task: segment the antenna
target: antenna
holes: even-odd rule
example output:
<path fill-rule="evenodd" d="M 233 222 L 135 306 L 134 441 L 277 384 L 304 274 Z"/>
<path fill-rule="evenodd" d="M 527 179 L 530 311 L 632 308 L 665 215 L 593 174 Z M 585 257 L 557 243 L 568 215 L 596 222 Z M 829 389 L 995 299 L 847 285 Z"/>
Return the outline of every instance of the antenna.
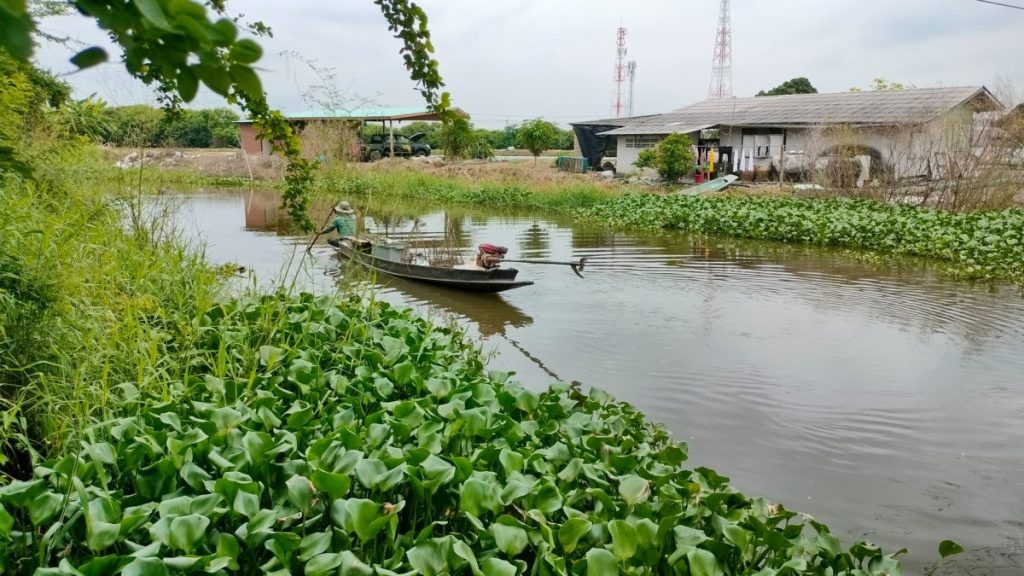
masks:
<path fill-rule="evenodd" d="M 732 86 L 732 45 L 730 0 L 721 0 L 721 4 L 718 28 L 715 45 L 711 78 L 708 95 L 709 99 L 725 99 L 733 97 Z"/>
<path fill-rule="evenodd" d="M 622 116 L 624 110 L 623 91 L 625 60 L 626 51 L 625 41 L 627 29 L 620 26 L 617 30 L 617 54 L 614 77 L 614 98 L 612 106 L 612 114 L 617 118 Z"/>
<path fill-rule="evenodd" d="M 635 78 L 637 65 L 635 60 L 630 60 L 627 65 L 626 68 L 628 80 L 628 97 L 626 109 L 626 116 L 630 117 L 634 116 L 635 95 Z"/>

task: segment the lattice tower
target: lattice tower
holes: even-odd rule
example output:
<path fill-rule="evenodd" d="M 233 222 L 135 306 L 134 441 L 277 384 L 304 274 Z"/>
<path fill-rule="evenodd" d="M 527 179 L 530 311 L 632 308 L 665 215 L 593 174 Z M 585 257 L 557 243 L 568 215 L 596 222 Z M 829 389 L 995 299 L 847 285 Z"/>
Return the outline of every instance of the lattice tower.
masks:
<path fill-rule="evenodd" d="M 612 107 L 612 113 L 614 117 L 621 117 L 625 109 L 624 94 L 623 94 L 625 78 L 625 57 L 627 52 L 625 42 L 627 29 L 620 26 L 617 30 L 617 41 L 616 39 L 617 53 L 615 69 L 613 80 L 614 82 L 614 93 Z"/>
<path fill-rule="evenodd" d="M 630 60 L 626 66 L 628 81 L 628 97 L 626 109 L 626 116 L 631 117 L 635 115 L 634 109 L 635 99 L 635 78 L 637 65 L 635 60 Z"/>
<path fill-rule="evenodd" d="M 709 99 L 725 99 L 733 97 L 732 84 L 732 44 L 730 0 L 721 0 L 719 22 L 716 37 L 711 77 L 708 95 Z"/>

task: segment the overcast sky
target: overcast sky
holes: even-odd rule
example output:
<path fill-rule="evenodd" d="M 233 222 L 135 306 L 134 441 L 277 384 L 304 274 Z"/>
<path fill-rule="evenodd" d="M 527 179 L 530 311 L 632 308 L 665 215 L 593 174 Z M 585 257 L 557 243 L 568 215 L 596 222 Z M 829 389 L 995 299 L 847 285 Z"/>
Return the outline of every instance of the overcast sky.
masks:
<path fill-rule="evenodd" d="M 627 27 L 628 58 L 637 60 L 635 114 L 665 112 L 706 98 L 718 15 L 717 0 L 420 0 L 429 17 L 437 60 L 455 104 L 469 112 L 477 125 L 496 127 L 539 116 L 559 123 L 607 117 L 612 103 L 616 27 Z M 796 76 L 807 76 L 821 92 L 845 91 L 880 77 L 921 87 L 1011 83 L 1024 88 L 1024 12 L 972 0 L 732 0 L 734 95 L 749 96 Z M 335 69 L 337 87 L 349 93 L 350 102 L 367 101 L 378 106 L 417 106 L 422 103 L 398 56 L 399 42 L 387 32 L 384 19 L 371 0 L 232 0 L 231 10 L 272 26 L 274 39 L 264 40 L 263 77 L 271 104 L 289 112 L 316 107 L 303 94 L 318 81 L 304 60 L 316 60 L 318 67 Z M 113 105 L 153 102 L 152 93 L 125 74 L 116 61 L 66 77 L 80 98 L 95 93 Z M 44 22 L 47 31 L 64 33 L 89 44 L 107 44 L 105 36 L 86 19 L 67 17 Z M 75 50 L 45 45 L 38 54 L 39 63 L 59 73 L 73 69 L 66 59 Z M 224 105 L 216 95 L 201 92 L 194 106 Z"/>

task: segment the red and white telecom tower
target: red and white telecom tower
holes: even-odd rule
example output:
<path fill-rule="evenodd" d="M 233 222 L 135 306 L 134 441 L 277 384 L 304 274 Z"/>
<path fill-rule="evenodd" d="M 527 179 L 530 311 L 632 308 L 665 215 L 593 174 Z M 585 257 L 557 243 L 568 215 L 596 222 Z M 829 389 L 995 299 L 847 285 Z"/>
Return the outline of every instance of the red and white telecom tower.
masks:
<path fill-rule="evenodd" d="M 711 78 L 708 95 L 709 99 L 726 99 L 733 97 L 732 84 L 732 52 L 731 15 L 730 0 L 721 0 L 719 23 L 716 38 Z"/>
<path fill-rule="evenodd" d="M 623 97 L 623 88 L 625 80 L 625 57 L 627 52 L 625 42 L 627 29 L 620 26 L 617 30 L 617 57 L 614 75 L 614 96 L 611 111 L 614 117 L 622 117 L 626 107 Z"/>

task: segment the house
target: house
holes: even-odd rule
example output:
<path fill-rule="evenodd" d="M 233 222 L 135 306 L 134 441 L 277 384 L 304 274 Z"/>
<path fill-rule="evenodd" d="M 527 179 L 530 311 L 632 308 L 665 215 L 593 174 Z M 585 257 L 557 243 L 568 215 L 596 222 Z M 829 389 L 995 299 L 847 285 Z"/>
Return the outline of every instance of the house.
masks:
<path fill-rule="evenodd" d="M 881 171 L 896 177 L 934 175 L 949 160 L 947 151 L 938 150 L 939 135 L 950 118 L 965 115 L 969 118 L 979 112 L 1005 112 L 1004 106 L 984 86 L 822 94 L 810 94 L 707 100 L 663 114 L 573 123 L 580 154 L 589 158 L 591 165 L 599 166 L 608 146 L 615 150 L 617 170 L 621 173 L 637 172 L 634 164 L 641 150 L 655 146 L 669 134 L 680 133 L 689 135 L 702 161 L 716 160 L 715 173 L 765 174 L 781 169 L 785 172 L 805 170 L 820 159 L 841 153 L 857 158 L 876 175 Z"/>

